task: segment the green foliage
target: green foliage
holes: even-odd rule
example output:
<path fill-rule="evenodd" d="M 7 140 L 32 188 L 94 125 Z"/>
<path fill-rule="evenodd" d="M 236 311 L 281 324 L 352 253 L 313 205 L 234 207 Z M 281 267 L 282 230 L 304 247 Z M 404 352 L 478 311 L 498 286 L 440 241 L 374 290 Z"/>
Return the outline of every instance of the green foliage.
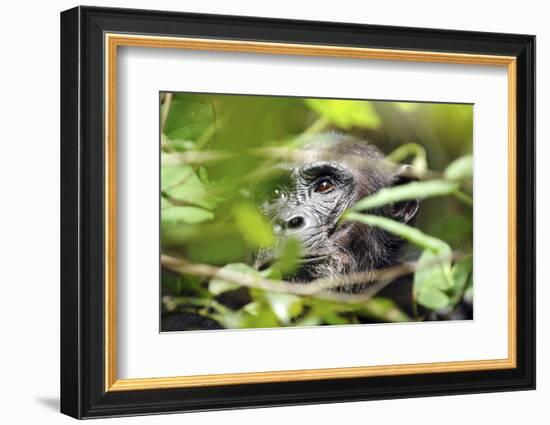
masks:
<path fill-rule="evenodd" d="M 381 190 L 375 194 L 361 200 L 357 202 L 350 210 L 359 211 L 373 209 L 381 206 L 406 200 L 419 199 L 417 200 L 440 196 L 446 196 L 455 193 L 459 186 L 457 183 L 444 180 L 429 180 L 431 181 L 413 182 L 384 189 Z"/>
<path fill-rule="evenodd" d="M 172 224 L 179 223 L 196 224 L 213 219 L 214 215 L 213 213 L 204 209 L 190 206 L 170 206 L 165 208 L 162 213 L 162 224 Z"/>
<path fill-rule="evenodd" d="M 337 126 L 343 129 L 348 129 L 355 126 L 357 127 L 376 128 L 380 127 L 381 121 L 374 108 L 370 102 L 360 101 L 340 100 L 306 99 L 305 101 L 307 105 L 321 116 L 324 117 Z"/>
<path fill-rule="evenodd" d="M 273 266 L 271 270 L 278 271 L 280 275 L 288 275 L 294 272 L 298 265 L 297 261 L 300 256 L 301 250 L 301 246 L 299 240 L 293 237 L 286 239 L 282 248 L 279 252 L 277 260 Z"/>
<path fill-rule="evenodd" d="M 218 295 L 227 291 L 233 290 L 238 288 L 241 286 L 238 284 L 233 282 L 229 282 L 215 275 L 209 282 L 208 289 L 212 295 Z M 235 263 L 231 264 L 228 264 L 220 270 L 228 270 L 241 273 L 247 275 L 259 276 L 257 271 L 246 264 L 240 263 Z"/>
<path fill-rule="evenodd" d="M 344 216 L 344 220 L 349 220 L 358 221 L 364 224 L 377 227 L 397 235 L 410 242 L 422 248 L 438 253 L 446 250 L 446 244 L 442 241 L 432 237 L 424 233 L 418 229 L 393 220 L 391 219 L 379 216 L 363 214 L 359 214 L 354 212 L 349 212 Z"/>
<path fill-rule="evenodd" d="M 473 287 L 473 259 L 472 255 L 467 255 L 455 264 L 452 269 L 452 277 L 454 284 L 450 295 L 451 297 L 451 304 L 455 304 L 460 301 L 461 297 L 471 288 Z"/>
<path fill-rule="evenodd" d="M 401 163 L 406 159 L 411 156 L 413 157 L 411 164 L 414 170 L 420 175 L 424 175 L 427 170 L 428 166 L 427 161 L 427 155 L 426 151 L 424 147 L 417 143 L 407 143 L 400 146 L 393 151 L 387 155 L 387 159 L 396 163 Z"/>
<path fill-rule="evenodd" d="M 415 312 L 402 311 L 396 301 L 376 294 L 369 298 L 327 291 L 307 295 L 287 292 L 276 286 L 268 290 L 246 286 L 250 300 L 238 308 L 230 308 L 221 301 L 225 295 L 242 287 L 239 283 L 222 279 L 219 271 L 210 278 L 162 271 L 163 312 L 190 312 L 213 319 L 225 328 L 258 328 L 288 326 L 338 325 L 377 322 L 402 322 L 425 319 L 433 312 L 450 311 L 463 299 L 473 298 L 472 223 L 472 189 L 473 167 L 472 148 L 473 114 L 471 105 L 434 104 L 406 102 L 384 102 L 252 96 L 183 94 L 161 95 L 161 236 L 162 250 L 190 262 L 212 266 L 260 281 L 280 286 L 283 278 L 296 270 L 302 247 L 296 239 L 289 239 L 279 247 L 268 222 L 259 212 L 249 192 L 243 188 L 254 182 L 261 171 L 280 160 L 256 154 L 259 148 L 282 148 L 296 146 L 299 141 L 318 132 L 336 130 L 368 140 L 379 147 L 396 166 L 409 165 L 420 180 L 386 189 L 360 200 L 340 220 L 354 220 L 400 236 L 420 251 L 412 273 L 414 299 L 419 308 Z M 378 208 L 414 199 L 423 201 L 414 227 L 376 215 Z M 251 253 L 266 247 L 276 247 L 277 256 L 267 269 L 259 271 L 250 266 Z"/>
<path fill-rule="evenodd" d="M 452 251 L 449 245 L 439 239 L 426 235 L 416 228 L 382 217 L 350 212 L 344 216 L 344 220 L 352 220 L 359 221 L 365 224 L 378 227 L 397 235 L 424 249 L 417 263 L 417 269 L 414 275 L 414 296 L 416 301 L 423 306 L 432 310 L 440 310 L 458 302 L 466 287 L 466 282 L 471 271 L 472 263 L 471 258 L 457 263 L 451 273 Z M 421 182 L 414 182 L 382 190 L 356 203 L 350 211 L 358 211 L 367 210 L 402 201 L 414 199 L 422 199 L 455 194 L 460 185 L 452 181 L 444 180 L 432 180 Z M 451 163 L 445 172 L 445 176 L 451 180 L 461 180 L 472 176 L 471 157 L 465 156 Z"/>
<path fill-rule="evenodd" d="M 180 165 L 176 166 L 161 166 L 161 223 L 163 227 L 179 224 L 196 224 L 208 221 L 214 219 L 214 214 L 212 210 L 217 203 L 217 199 L 209 195 L 204 185 L 190 166 L 186 165 Z"/>
<path fill-rule="evenodd" d="M 445 308 L 449 306 L 450 301 L 448 296 L 442 291 L 435 288 L 418 292 L 415 295 L 417 302 L 430 309 L 435 310 L 440 310 Z"/>
<path fill-rule="evenodd" d="M 233 206 L 233 214 L 235 221 L 237 227 L 250 246 L 259 248 L 272 246 L 275 242 L 275 238 L 268 222 L 254 206 L 248 203 L 240 203 Z"/>
<path fill-rule="evenodd" d="M 304 300 L 301 297 L 291 294 L 276 292 L 265 291 L 265 299 L 276 317 L 279 323 L 283 325 L 287 325 L 291 324 L 292 320 L 299 315 L 302 310 Z"/>
<path fill-rule="evenodd" d="M 392 300 L 381 297 L 375 297 L 367 301 L 359 310 L 365 317 L 369 317 L 376 318 L 383 322 L 387 321 L 392 322 L 407 322 L 411 320 L 405 313 L 400 310 Z"/>
<path fill-rule="evenodd" d="M 454 286 L 454 282 L 451 273 L 451 257 L 452 253 L 450 247 L 446 244 L 442 244 L 440 250 L 435 253 L 429 250 L 423 251 L 417 264 L 417 269 L 414 275 L 414 286 L 413 295 L 418 303 L 432 310 L 437 310 L 448 307 L 450 300 L 446 292 L 450 291 Z"/>
<path fill-rule="evenodd" d="M 177 203 L 186 203 L 210 210 L 214 208 L 216 204 L 216 199 L 208 194 L 204 185 L 196 174 L 192 167 L 188 165 L 180 165 L 174 166 L 166 165 L 161 167 L 161 193 L 164 199 L 172 200 Z"/>
<path fill-rule="evenodd" d="M 213 107 L 204 96 L 184 94 L 175 94 L 170 104 L 170 110 L 164 128 L 164 133 L 169 143 L 174 149 L 179 150 L 187 149 L 193 147 L 193 143 L 189 143 L 197 140 L 208 128 L 211 124 L 213 119 Z"/>
<path fill-rule="evenodd" d="M 447 179 L 461 181 L 459 180 L 471 179 L 473 176 L 473 157 L 470 155 L 465 155 L 455 160 L 448 165 L 444 172 L 444 174 Z"/>
<path fill-rule="evenodd" d="M 449 306 L 450 299 L 445 292 L 451 290 L 454 285 L 453 278 L 451 274 L 451 264 L 452 252 L 450 247 L 444 242 L 425 234 L 413 227 L 383 217 L 353 213 L 348 213 L 344 219 L 358 221 L 368 225 L 377 227 L 397 235 L 423 249 L 417 264 L 417 269 L 414 274 L 414 289 L 413 294 L 416 301 L 425 307 L 435 311 Z"/>
<path fill-rule="evenodd" d="M 295 295 L 278 292 L 255 290 L 251 290 L 252 301 L 245 306 L 242 310 L 236 313 L 227 311 L 227 309 L 218 306 L 214 307 L 219 311 L 214 315 L 223 323 L 230 325 L 227 327 L 235 327 L 239 328 L 248 327 L 273 327 L 289 325 L 294 318 L 299 315 L 302 310 L 304 299 Z M 208 290 L 213 296 L 217 296 L 226 292 L 237 289 L 241 286 L 233 282 L 229 282 L 219 277 L 215 276 L 209 281 Z M 242 263 L 225 265 L 221 270 L 227 270 L 258 278 L 259 279 L 263 277 L 261 273 L 247 265 Z"/>

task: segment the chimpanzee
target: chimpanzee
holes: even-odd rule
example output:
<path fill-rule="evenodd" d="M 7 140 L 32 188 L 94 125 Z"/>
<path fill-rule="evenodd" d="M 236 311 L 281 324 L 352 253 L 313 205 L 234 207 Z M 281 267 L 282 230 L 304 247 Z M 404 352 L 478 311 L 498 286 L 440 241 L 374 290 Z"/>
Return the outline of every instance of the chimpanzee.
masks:
<path fill-rule="evenodd" d="M 344 212 L 359 200 L 375 193 L 381 189 L 411 181 L 411 168 L 407 166 L 391 166 L 378 149 L 372 145 L 340 134 L 322 134 L 305 142 L 292 162 L 274 165 L 267 173 L 267 177 L 255 189 L 257 203 L 261 210 L 271 222 L 279 243 L 272 249 L 261 249 L 256 256 L 255 266 L 260 269 L 270 266 L 276 259 L 278 250 L 287 238 L 297 238 L 302 249 L 297 269 L 287 280 L 306 283 L 315 279 L 354 274 L 391 267 L 402 261 L 403 240 L 380 229 L 355 222 L 340 220 Z M 419 203 L 416 199 L 380 208 L 372 212 L 404 223 L 410 223 L 418 211 Z M 339 289 L 351 292 L 361 292 L 369 287 L 370 282 L 367 280 L 358 285 L 344 285 Z"/>

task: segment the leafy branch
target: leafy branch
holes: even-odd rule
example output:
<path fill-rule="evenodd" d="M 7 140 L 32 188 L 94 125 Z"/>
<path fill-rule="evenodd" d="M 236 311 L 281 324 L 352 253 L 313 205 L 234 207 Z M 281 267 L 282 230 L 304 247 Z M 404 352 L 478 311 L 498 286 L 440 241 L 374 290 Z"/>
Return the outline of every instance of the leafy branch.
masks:
<path fill-rule="evenodd" d="M 406 262 L 398 266 L 365 272 L 337 276 L 330 278 L 315 279 L 307 284 L 300 284 L 283 280 L 266 278 L 262 273 L 248 266 L 241 267 L 239 271 L 226 267 L 219 267 L 208 264 L 200 264 L 191 262 L 183 258 L 161 254 L 161 266 L 183 275 L 191 275 L 206 278 L 211 278 L 215 277 L 221 280 L 250 288 L 292 294 L 296 295 L 350 303 L 358 303 L 367 301 L 377 294 L 386 284 L 398 278 L 413 273 L 421 268 L 429 268 L 438 264 L 439 259 L 421 264 L 417 262 Z M 348 292 L 353 285 L 363 284 L 371 281 L 371 287 L 361 294 L 355 294 Z"/>

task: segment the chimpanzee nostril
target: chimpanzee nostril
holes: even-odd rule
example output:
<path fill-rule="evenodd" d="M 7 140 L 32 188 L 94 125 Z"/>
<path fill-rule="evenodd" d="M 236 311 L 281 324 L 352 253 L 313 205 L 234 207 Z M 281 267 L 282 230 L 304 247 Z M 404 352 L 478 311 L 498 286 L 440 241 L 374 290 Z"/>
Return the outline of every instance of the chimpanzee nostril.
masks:
<path fill-rule="evenodd" d="M 303 216 L 294 216 L 287 220 L 286 224 L 286 228 L 289 229 L 293 230 L 298 229 L 304 226 L 305 222 L 305 220 Z"/>
<path fill-rule="evenodd" d="M 305 231 L 312 226 L 312 218 L 307 212 L 300 208 L 293 209 L 295 210 L 281 212 L 275 219 L 273 223 L 273 231 L 276 236 L 282 236 L 286 234 Z"/>

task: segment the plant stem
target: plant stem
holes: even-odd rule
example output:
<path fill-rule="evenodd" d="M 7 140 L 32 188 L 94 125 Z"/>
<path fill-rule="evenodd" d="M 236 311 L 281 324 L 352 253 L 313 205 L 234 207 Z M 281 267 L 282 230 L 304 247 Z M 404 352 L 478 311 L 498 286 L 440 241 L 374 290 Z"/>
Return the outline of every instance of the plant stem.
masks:
<path fill-rule="evenodd" d="M 330 123 L 328 119 L 324 117 L 319 117 L 313 124 L 304 131 L 303 135 L 314 135 L 319 133 L 323 131 L 328 127 Z"/>
<path fill-rule="evenodd" d="M 165 132 L 164 131 L 165 126 L 169 113 L 171 105 L 173 94 L 171 93 L 165 93 L 165 97 L 163 107 L 161 110 L 161 133 Z"/>
<path fill-rule="evenodd" d="M 473 207 L 473 198 L 470 196 L 458 190 L 454 192 L 454 197 L 463 203 L 471 207 Z"/>

